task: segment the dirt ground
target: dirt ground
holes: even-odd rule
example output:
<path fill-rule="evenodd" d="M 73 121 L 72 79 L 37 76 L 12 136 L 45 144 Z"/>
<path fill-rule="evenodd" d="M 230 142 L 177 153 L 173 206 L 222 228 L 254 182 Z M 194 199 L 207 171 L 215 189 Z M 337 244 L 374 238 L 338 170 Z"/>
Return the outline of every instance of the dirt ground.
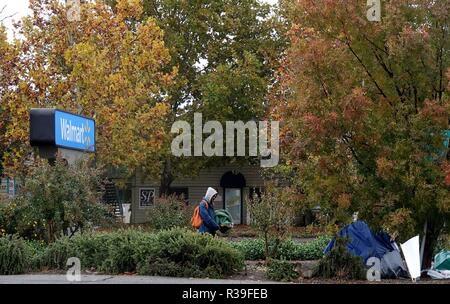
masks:
<path fill-rule="evenodd" d="M 450 284 L 450 280 L 434 280 L 430 278 L 422 278 L 415 283 L 408 279 L 383 279 L 379 282 L 372 282 L 365 280 L 348 280 L 326 279 L 311 278 L 312 270 L 317 263 L 317 261 L 293 261 L 296 265 L 296 271 L 300 273 L 300 277 L 291 283 L 308 284 Z M 264 261 L 245 261 L 246 266 L 244 270 L 234 275 L 229 277 L 229 279 L 236 280 L 268 281 L 265 275 L 266 268 L 264 265 Z"/>

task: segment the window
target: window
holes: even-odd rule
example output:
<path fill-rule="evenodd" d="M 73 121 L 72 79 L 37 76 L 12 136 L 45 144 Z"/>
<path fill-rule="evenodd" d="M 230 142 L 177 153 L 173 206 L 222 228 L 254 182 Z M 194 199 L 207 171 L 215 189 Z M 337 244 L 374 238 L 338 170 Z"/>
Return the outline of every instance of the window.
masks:
<path fill-rule="evenodd" d="M 140 188 L 139 191 L 139 207 L 142 208 L 150 207 L 154 205 L 155 193 L 155 188 Z"/>

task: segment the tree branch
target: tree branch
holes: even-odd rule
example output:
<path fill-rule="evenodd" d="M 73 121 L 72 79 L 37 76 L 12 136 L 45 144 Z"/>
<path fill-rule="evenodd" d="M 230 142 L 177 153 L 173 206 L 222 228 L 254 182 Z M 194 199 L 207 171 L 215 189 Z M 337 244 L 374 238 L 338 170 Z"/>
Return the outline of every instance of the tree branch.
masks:
<path fill-rule="evenodd" d="M 10 15 L 8 15 L 0 19 L 0 23 L 4 21 L 9 18 L 11 18 L 17 14 L 17 13 L 17 12 Z M 6 5 L 4 5 L 0 10 L 0 16 L 3 13 L 6 7 Z"/>
<path fill-rule="evenodd" d="M 353 49 L 348 41 L 346 41 L 346 44 L 351 52 L 353 54 L 360 64 L 364 69 L 366 73 L 375 85 L 382 96 L 386 98 L 391 106 L 392 106 L 391 102 L 388 100 L 387 96 L 384 92 L 380 86 L 374 78 L 372 74 L 367 67 Z"/>
<path fill-rule="evenodd" d="M 380 47 L 374 42 L 367 37 L 364 33 L 361 33 L 364 39 L 367 41 L 378 50 L 387 55 L 388 55 L 390 54 L 386 51 L 387 50 Z"/>
<path fill-rule="evenodd" d="M 345 143 L 349 149 L 351 151 L 352 155 L 358 163 L 359 164 L 363 167 L 367 168 L 363 162 L 359 157 L 357 153 L 350 143 L 349 141 L 349 137 L 345 135 L 344 134 L 342 138 Z"/>

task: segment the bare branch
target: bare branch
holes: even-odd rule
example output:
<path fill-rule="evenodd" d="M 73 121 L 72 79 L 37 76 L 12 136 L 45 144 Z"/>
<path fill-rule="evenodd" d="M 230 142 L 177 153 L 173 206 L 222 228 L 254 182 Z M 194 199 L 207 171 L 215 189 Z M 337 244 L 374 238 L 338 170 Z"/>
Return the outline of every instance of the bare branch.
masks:
<path fill-rule="evenodd" d="M 0 18 L 0 23 L 1 23 L 6 20 L 6 19 L 11 18 L 17 14 L 17 12 L 12 14 L 11 14 L 4 17 Z M 0 10 L 0 15 L 2 14 L 7 6 L 5 4 Z"/>

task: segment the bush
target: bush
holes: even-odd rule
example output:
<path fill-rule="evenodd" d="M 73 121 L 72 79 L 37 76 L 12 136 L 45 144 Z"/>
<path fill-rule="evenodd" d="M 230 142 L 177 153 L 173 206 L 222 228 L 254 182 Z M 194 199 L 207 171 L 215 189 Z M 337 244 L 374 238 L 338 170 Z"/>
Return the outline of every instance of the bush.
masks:
<path fill-rule="evenodd" d="M 148 233 L 138 230 L 129 229 L 110 233 L 91 233 L 78 235 L 72 238 L 61 238 L 47 247 L 40 258 L 39 266 L 54 269 L 65 269 L 68 257 L 76 257 L 80 258 L 82 269 L 93 268 L 103 272 L 110 273 L 137 272 L 141 274 L 175 276 L 208 277 L 215 277 L 219 278 L 232 273 L 236 270 L 243 268 L 243 258 L 239 251 L 235 250 L 225 242 L 207 235 L 203 235 L 184 229 L 164 230 L 157 233 Z"/>
<path fill-rule="evenodd" d="M 18 234 L 26 239 L 37 240 L 43 240 L 50 243 L 73 229 L 77 231 L 83 229 L 87 229 L 93 225 L 105 223 L 108 218 L 108 211 L 105 205 L 100 203 L 101 194 L 100 190 L 101 180 L 101 174 L 100 170 L 93 168 L 86 160 L 80 161 L 74 165 L 68 166 L 63 160 L 58 158 L 53 166 L 46 161 L 40 161 L 30 167 L 30 173 L 25 179 L 18 196 L 11 201 L 3 208 L 0 220 L 1 229 L 5 229 L 10 234 Z"/>
<path fill-rule="evenodd" d="M 29 266 L 29 270 L 32 271 L 37 271 L 41 269 L 42 265 L 42 258 L 46 248 L 46 244 L 42 241 L 31 241 L 27 240 L 26 243 L 29 249 L 30 255 Z"/>
<path fill-rule="evenodd" d="M 8 235 L 0 238 L 0 275 L 8 275 L 19 274 L 23 273 L 27 271 L 30 265 L 30 261 L 31 255 L 30 249 L 27 245 L 23 239 L 15 235 Z"/>
<path fill-rule="evenodd" d="M 231 242 L 231 246 L 241 252 L 246 260 L 260 260 L 265 259 L 265 244 L 264 240 L 260 239 L 251 239 L 247 240 L 244 240 L 235 242 Z"/>
<path fill-rule="evenodd" d="M 10 199 L 1 199 L 0 204 L 0 237 L 8 235 L 19 234 L 19 223 L 22 218 L 16 203 Z M 19 236 L 24 237 L 22 234 Z"/>
<path fill-rule="evenodd" d="M 327 236 L 321 236 L 311 241 L 302 243 L 297 245 L 292 254 L 290 259 L 297 260 L 315 260 L 323 258 L 323 251 L 331 239 Z M 282 256 L 283 252 L 279 254 Z"/>
<path fill-rule="evenodd" d="M 147 216 L 149 225 L 153 228 L 158 230 L 174 228 L 175 227 L 189 227 L 191 218 L 193 213 L 193 208 L 188 207 L 183 200 L 178 198 L 174 195 L 156 199 L 154 206 L 147 211 Z"/>
<path fill-rule="evenodd" d="M 268 279 L 278 281 L 289 282 L 298 278 L 299 277 L 299 273 L 295 271 L 295 265 L 288 261 L 284 260 L 270 259 L 268 265 L 266 275 Z"/>
<path fill-rule="evenodd" d="M 243 256 L 236 250 L 223 241 L 206 234 L 200 234 L 184 229 L 172 229 L 159 232 L 156 236 L 154 251 L 147 261 L 147 265 L 139 270 L 141 274 L 157 275 L 161 275 L 166 272 L 173 276 L 210 277 L 219 278 L 233 273 L 234 271 L 239 270 L 243 267 Z M 163 263 L 167 266 L 167 270 L 164 270 L 159 263 Z"/>
<path fill-rule="evenodd" d="M 441 251 L 444 250 L 450 250 L 450 234 L 442 234 L 438 239 L 435 249 L 433 254 L 435 255 Z"/>
<path fill-rule="evenodd" d="M 152 257 L 152 256 L 147 259 L 146 263 L 143 263 L 139 268 L 139 274 L 146 274 L 160 276 L 176 277 L 180 276 L 180 267 L 176 263 L 171 261 L 166 258 Z"/>
<path fill-rule="evenodd" d="M 337 238 L 335 245 L 331 251 L 329 252 L 322 258 L 314 271 L 313 276 L 318 277 L 327 278 L 350 279 L 366 279 L 366 270 L 361 257 L 352 255 L 347 249 L 346 247 L 348 240 L 344 238 Z"/>
<path fill-rule="evenodd" d="M 248 202 L 249 211 L 251 220 L 251 226 L 255 228 L 265 243 L 264 251 L 266 259 L 273 256 L 278 247 L 277 245 L 273 246 L 272 253 L 269 249 L 270 243 L 278 244 L 284 240 L 294 219 L 293 195 L 290 188 L 284 188 L 276 187 L 272 184 L 268 184 L 266 191 L 259 196 L 255 193 L 253 197 Z"/>
<path fill-rule="evenodd" d="M 138 230 L 128 229 L 108 234 L 109 239 L 107 257 L 101 265 L 100 270 L 109 273 L 114 273 L 133 272 L 138 271 L 140 267 L 144 264 L 147 258 L 153 253 L 155 246 L 155 234 L 147 233 Z"/>
<path fill-rule="evenodd" d="M 8 221 L 6 214 L 6 208 L 3 203 L 1 197 L 0 199 L 0 237 L 4 237 L 7 233 L 7 229 Z"/>
<path fill-rule="evenodd" d="M 325 235 L 311 241 L 303 243 L 299 243 L 289 240 L 283 242 L 277 246 L 277 250 L 272 250 L 275 246 L 274 242 L 269 242 L 269 252 L 273 252 L 272 257 L 276 259 L 297 260 L 313 260 L 320 259 L 323 255 L 323 250 L 331 239 Z M 245 240 L 232 243 L 232 246 L 242 253 L 246 260 L 260 260 L 265 258 L 265 242 L 259 238 L 254 240 Z"/>
<path fill-rule="evenodd" d="M 137 230 L 128 229 L 130 230 L 121 230 L 111 233 L 90 233 L 77 235 L 72 238 L 61 238 L 48 246 L 43 255 L 42 260 L 42 265 L 54 269 L 65 269 L 67 259 L 71 257 L 79 257 L 83 269 L 92 268 L 109 273 L 133 272 L 138 268 L 138 264 L 146 259 L 152 244 L 153 235 Z"/>
<path fill-rule="evenodd" d="M 66 263 L 69 257 L 78 257 L 79 255 L 75 247 L 73 239 L 67 237 L 63 237 L 52 243 L 45 249 L 40 259 L 39 264 L 42 267 L 46 267 L 50 269 L 66 269 Z"/>
<path fill-rule="evenodd" d="M 81 262 L 81 266 L 85 269 L 93 268 L 101 270 L 103 263 L 108 259 L 109 255 L 110 248 L 114 241 L 116 233 L 88 233 L 77 235 L 70 239 L 76 251 L 71 253 L 75 256 L 79 258 Z"/>

